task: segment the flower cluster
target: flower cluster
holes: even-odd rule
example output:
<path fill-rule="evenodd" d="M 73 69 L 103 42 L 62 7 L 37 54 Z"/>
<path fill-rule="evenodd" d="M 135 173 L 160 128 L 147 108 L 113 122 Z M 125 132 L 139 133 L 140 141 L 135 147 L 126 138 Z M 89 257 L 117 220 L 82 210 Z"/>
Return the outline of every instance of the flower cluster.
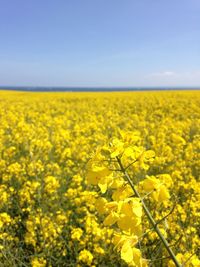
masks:
<path fill-rule="evenodd" d="M 147 194 L 152 195 L 153 200 L 166 206 L 170 197 L 168 187 L 172 184 L 172 180 L 170 176 L 166 174 L 158 175 L 157 177 L 151 176 L 145 176 L 143 180 L 135 182 L 135 188 L 131 188 L 132 184 L 129 181 L 129 177 L 126 177 L 126 170 L 132 167 L 133 169 L 138 168 L 148 170 L 152 163 L 155 157 L 154 151 L 150 150 L 145 151 L 145 150 L 135 144 L 135 134 L 130 132 L 127 133 L 121 132 L 122 139 L 113 139 L 109 144 L 109 146 L 104 146 L 99 148 L 94 156 L 90 160 L 87 165 L 88 171 L 87 179 L 89 184 L 97 185 L 101 191 L 107 198 L 98 198 L 95 203 L 97 210 L 102 214 L 106 214 L 103 224 L 107 226 L 115 225 L 118 230 L 115 234 L 114 238 L 114 242 L 117 248 L 119 248 L 121 252 L 121 257 L 129 266 L 147 266 L 147 261 L 142 257 L 142 253 L 138 247 L 140 240 L 145 233 L 143 233 L 144 223 L 142 219 L 143 213 L 142 200 Z M 141 187 L 141 197 L 135 190 L 139 190 Z M 149 231 L 148 226 L 146 226 L 146 231 Z M 125 176 L 123 180 L 123 175 Z"/>

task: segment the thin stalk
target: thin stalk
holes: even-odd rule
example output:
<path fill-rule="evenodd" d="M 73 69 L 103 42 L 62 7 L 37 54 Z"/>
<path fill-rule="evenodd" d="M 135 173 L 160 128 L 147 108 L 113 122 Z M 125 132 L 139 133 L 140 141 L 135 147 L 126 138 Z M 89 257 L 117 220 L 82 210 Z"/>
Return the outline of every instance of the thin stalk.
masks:
<path fill-rule="evenodd" d="M 164 246 L 168 252 L 176 267 L 182 267 L 182 266 L 178 261 L 176 257 L 169 244 L 161 232 L 156 222 L 153 218 L 149 210 L 144 201 L 135 187 L 134 184 L 131 179 L 125 168 L 124 168 L 120 159 L 120 158 L 117 157 L 117 160 L 123 174 L 124 174 L 125 178 L 128 182 L 135 194 L 140 200 L 142 204 L 142 206 L 151 224 L 162 242 Z"/>

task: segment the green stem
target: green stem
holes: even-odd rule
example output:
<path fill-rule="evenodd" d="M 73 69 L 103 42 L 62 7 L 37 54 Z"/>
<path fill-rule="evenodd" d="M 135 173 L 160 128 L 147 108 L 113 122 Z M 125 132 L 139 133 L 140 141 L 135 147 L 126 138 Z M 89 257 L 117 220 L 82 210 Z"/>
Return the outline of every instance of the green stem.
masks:
<path fill-rule="evenodd" d="M 139 193 L 135 187 L 134 184 L 131 179 L 129 175 L 126 171 L 126 170 L 123 166 L 121 161 L 120 158 L 117 157 L 117 160 L 123 174 L 124 174 L 125 178 L 128 182 L 135 194 L 140 200 L 142 204 L 144 210 L 151 224 L 165 247 L 174 263 L 176 267 L 182 267 L 182 266 L 178 261 L 174 253 L 170 247 L 169 243 L 167 241 L 161 232 L 157 224 L 153 218 L 149 210 L 144 201 L 141 197 Z"/>

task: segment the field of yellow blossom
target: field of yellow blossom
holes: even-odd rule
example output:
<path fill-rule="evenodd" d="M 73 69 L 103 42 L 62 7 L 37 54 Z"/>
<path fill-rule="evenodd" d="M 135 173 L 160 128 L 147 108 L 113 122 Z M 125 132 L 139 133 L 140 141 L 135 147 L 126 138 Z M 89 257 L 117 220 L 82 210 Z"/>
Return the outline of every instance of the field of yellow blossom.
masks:
<path fill-rule="evenodd" d="M 33 267 L 96 266 L 138 266 L 175 266 L 168 253 L 144 213 L 139 199 L 135 197 L 129 185 L 123 179 L 125 170 L 138 190 L 180 264 L 186 267 L 200 267 L 200 179 L 200 91 L 139 92 L 85 93 L 43 93 L 0 91 L 0 266 L 6 267 L 15 266 Z M 100 160 L 102 165 L 96 162 Z"/>

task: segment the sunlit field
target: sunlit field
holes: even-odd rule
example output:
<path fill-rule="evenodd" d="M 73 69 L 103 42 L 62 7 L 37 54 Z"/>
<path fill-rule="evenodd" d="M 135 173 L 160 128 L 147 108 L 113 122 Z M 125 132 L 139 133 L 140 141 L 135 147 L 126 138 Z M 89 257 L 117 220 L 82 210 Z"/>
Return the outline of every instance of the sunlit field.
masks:
<path fill-rule="evenodd" d="M 124 174 L 117 161 L 120 160 L 145 203 L 180 264 L 186 267 L 200 267 L 199 255 L 200 239 L 200 183 L 199 179 L 200 169 L 200 91 L 140 92 L 84 93 L 44 93 L 12 92 L 0 91 L 0 266 L 6 267 L 13 266 L 53 267 L 68 266 L 161 266 L 175 266 L 166 249 L 150 224 L 139 199 L 135 196 L 128 182 L 124 180 Z"/>

